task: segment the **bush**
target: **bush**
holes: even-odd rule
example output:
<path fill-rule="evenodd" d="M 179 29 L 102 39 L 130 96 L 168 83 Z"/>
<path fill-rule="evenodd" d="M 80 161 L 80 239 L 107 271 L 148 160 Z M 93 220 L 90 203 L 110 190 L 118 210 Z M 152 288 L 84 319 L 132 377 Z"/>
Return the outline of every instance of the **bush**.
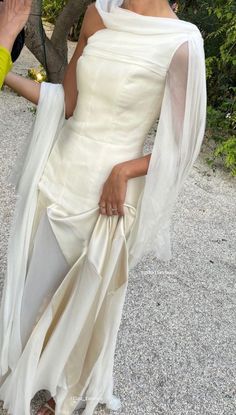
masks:
<path fill-rule="evenodd" d="M 63 8 L 67 2 L 67 0 L 43 0 L 43 13 L 42 11 L 43 17 L 45 17 L 47 21 L 54 24 L 60 12 Z"/>
<path fill-rule="evenodd" d="M 41 83 L 45 81 L 47 81 L 47 76 L 45 70 L 41 64 L 40 66 L 37 70 L 36 68 L 32 68 L 28 69 L 28 76 L 29 78 L 34 80 L 39 83 Z"/>
<path fill-rule="evenodd" d="M 198 26 L 202 33 L 204 41 L 206 60 L 207 86 L 208 105 L 207 112 L 207 127 L 208 136 L 215 141 L 216 147 L 212 154 L 212 158 L 207 160 L 213 167 L 215 160 L 220 157 L 223 161 L 226 168 L 234 175 L 236 171 L 236 144 L 235 140 L 236 114 L 236 102 L 235 97 L 236 87 L 236 58 L 235 54 L 236 36 L 236 5 L 234 0 L 212 0 L 206 1 L 200 0 L 192 1 L 190 0 L 180 1 L 180 10 L 181 18 L 188 20 L 194 23 Z"/>
<path fill-rule="evenodd" d="M 55 24 L 56 20 L 64 6 L 66 5 L 67 1 L 68 0 L 43 0 L 43 17 L 49 22 Z M 71 28 L 69 33 L 68 34 L 68 39 L 72 41 L 78 41 L 81 25 L 83 20 L 84 14 L 83 14 L 78 21 Z"/>

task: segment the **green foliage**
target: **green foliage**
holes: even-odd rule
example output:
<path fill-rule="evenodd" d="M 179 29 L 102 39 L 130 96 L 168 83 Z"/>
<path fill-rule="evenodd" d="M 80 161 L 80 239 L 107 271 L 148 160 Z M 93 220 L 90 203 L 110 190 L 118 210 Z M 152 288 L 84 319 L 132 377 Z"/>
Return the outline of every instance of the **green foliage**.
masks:
<path fill-rule="evenodd" d="M 67 2 L 67 0 L 43 0 L 43 17 L 45 17 L 47 21 L 54 24 L 60 12 L 63 8 Z"/>
<path fill-rule="evenodd" d="M 233 136 L 229 138 L 224 142 L 219 145 L 218 146 L 214 152 L 214 156 L 221 156 L 223 157 L 225 166 L 230 169 L 232 175 L 236 177 L 236 135 Z"/>
<path fill-rule="evenodd" d="M 234 176 L 236 176 L 236 139 L 235 130 L 236 122 L 235 99 L 226 100 L 226 99 L 222 105 L 218 109 L 208 106 L 208 130 L 210 134 L 211 138 L 213 138 L 217 144 L 215 150 L 213 151 L 212 158 L 208 158 L 207 161 L 213 168 L 216 162 L 220 157 L 223 162 L 225 166 L 230 172 Z M 230 107 L 235 109 L 231 111 L 227 112 Z M 234 92 L 236 88 L 233 88 Z"/>
<path fill-rule="evenodd" d="M 49 22 L 55 24 L 56 20 L 63 8 L 66 4 L 68 0 L 43 0 L 43 17 Z M 77 41 L 79 37 L 80 30 L 84 15 L 84 13 L 83 13 L 76 23 L 72 26 L 69 33 L 68 34 L 68 39 L 72 41 Z"/>
<path fill-rule="evenodd" d="M 33 68 L 28 69 L 28 77 L 34 80 L 39 83 L 46 81 L 47 81 L 47 77 L 46 72 L 42 65 L 38 68 L 39 69 Z"/>
<path fill-rule="evenodd" d="M 199 27 L 204 39 L 204 43 L 206 59 L 207 90 L 208 94 L 207 129 L 208 136 L 215 141 L 216 147 L 212 155 L 213 159 L 209 160 L 213 165 L 217 157 L 222 159 L 226 168 L 234 175 L 236 170 L 236 144 L 235 140 L 236 114 L 235 88 L 236 82 L 236 5 L 235 0 L 198 0 L 192 1 L 190 0 L 180 1 L 180 7 L 178 15 L 183 19 L 191 21 Z"/>
<path fill-rule="evenodd" d="M 36 115 L 37 110 L 37 106 L 33 106 L 28 108 L 30 112 L 34 115 Z"/>
<path fill-rule="evenodd" d="M 228 168 L 234 177 L 236 174 L 236 137 L 235 133 L 236 121 L 236 104 L 235 95 L 236 89 L 234 85 L 236 85 L 236 56 L 235 52 L 236 40 L 236 14 L 235 3 L 231 0 L 224 1 L 217 0 L 214 7 L 208 7 L 208 14 L 216 17 L 218 23 L 215 30 L 207 35 L 206 39 L 214 42 L 218 42 L 218 53 L 213 56 L 209 56 L 206 61 L 207 74 L 208 78 L 208 97 L 215 109 L 214 113 L 211 109 L 208 112 L 208 124 L 212 129 L 212 133 L 213 137 L 217 143 L 217 146 L 212 157 L 220 157 L 224 160 L 224 165 Z"/>

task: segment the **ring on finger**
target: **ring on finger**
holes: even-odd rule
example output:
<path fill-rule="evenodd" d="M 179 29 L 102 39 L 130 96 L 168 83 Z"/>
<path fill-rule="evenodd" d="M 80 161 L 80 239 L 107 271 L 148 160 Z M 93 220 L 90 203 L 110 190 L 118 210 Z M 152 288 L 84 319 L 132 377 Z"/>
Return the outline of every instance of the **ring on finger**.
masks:
<path fill-rule="evenodd" d="M 112 214 L 116 214 L 114 215 L 118 214 L 118 209 L 116 208 L 112 208 L 111 211 L 115 213 Z"/>

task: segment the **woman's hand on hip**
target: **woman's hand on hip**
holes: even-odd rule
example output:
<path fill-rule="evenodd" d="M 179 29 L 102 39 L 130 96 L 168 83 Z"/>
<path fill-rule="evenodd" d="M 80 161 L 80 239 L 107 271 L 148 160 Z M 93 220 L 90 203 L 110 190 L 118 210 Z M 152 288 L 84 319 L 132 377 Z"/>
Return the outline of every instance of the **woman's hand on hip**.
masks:
<path fill-rule="evenodd" d="M 124 215 L 124 208 L 123 206 L 125 199 L 127 188 L 127 184 L 128 178 L 125 170 L 122 165 L 117 164 L 113 168 L 110 174 L 104 184 L 103 187 L 99 202 L 100 209 L 100 213 L 110 216 L 113 215 Z"/>

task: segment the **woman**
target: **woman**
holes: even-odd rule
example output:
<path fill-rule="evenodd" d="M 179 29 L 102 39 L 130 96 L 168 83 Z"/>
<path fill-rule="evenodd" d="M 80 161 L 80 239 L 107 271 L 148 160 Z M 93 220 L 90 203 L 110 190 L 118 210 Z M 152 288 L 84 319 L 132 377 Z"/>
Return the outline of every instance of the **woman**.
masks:
<path fill-rule="evenodd" d="M 13 174 L 13 181 L 17 176 L 18 203 L 8 248 L 8 267 L 1 308 L 1 381 L 0 396 L 11 415 L 30 415 L 30 400 L 38 390 L 47 389 L 51 395 L 50 401 L 37 412 L 41 415 L 55 411 L 56 415 L 72 414 L 73 410 L 84 406 L 83 415 L 91 415 L 99 402 L 114 410 L 121 407 L 120 399 L 113 395 L 113 370 L 115 347 L 127 287 L 129 270 L 135 266 L 145 253 L 154 251 L 158 258 L 166 260 L 171 258 L 169 231 L 171 214 L 180 189 L 199 153 L 205 130 L 206 102 L 206 85 L 203 40 L 197 26 L 177 18 L 166 0 L 129 0 L 97 0 L 87 8 L 75 52 L 67 68 L 62 86 L 45 83 L 39 85 L 10 73 L 6 78 L 6 84 L 31 101 L 38 104 L 36 120 L 24 163 L 20 163 L 20 173 Z M 145 138 L 158 117 L 159 121 L 152 152 L 144 156 L 142 152 Z"/>
<path fill-rule="evenodd" d="M 31 7 L 32 0 L 20 1 L 17 2 L 13 0 L 6 0 L 1 4 L 0 2 L 0 88 L 1 88 L 5 77 L 12 67 L 13 63 L 12 64 L 11 52 L 16 38 L 21 32 L 24 26 L 28 19 L 29 14 Z"/>

